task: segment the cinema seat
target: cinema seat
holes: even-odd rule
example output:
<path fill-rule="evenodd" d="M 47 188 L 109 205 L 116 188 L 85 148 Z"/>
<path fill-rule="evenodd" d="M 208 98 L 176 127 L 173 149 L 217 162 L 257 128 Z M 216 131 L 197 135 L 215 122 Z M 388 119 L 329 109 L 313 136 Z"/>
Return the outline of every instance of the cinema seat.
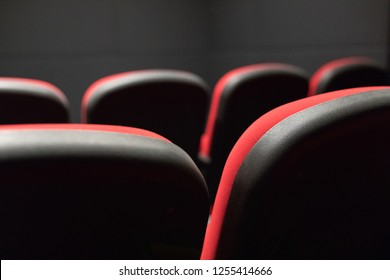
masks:
<path fill-rule="evenodd" d="M 23 78 L 0 77 L 0 124 L 44 123 L 65 123 L 69 121 L 69 104 L 64 94 L 56 87 L 50 83 L 38 80 Z"/>
<path fill-rule="evenodd" d="M 172 70 L 144 70 L 117 74 L 105 77 L 97 81 L 90 86 L 83 97 L 81 113 L 83 123 L 106 124 L 124 125 L 146 129 L 161 134 L 185 150 L 193 159 L 197 160 L 200 138 L 204 128 L 206 112 L 209 100 L 209 90 L 206 84 L 200 77 L 188 72 Z"/>
<path fill-rule="evenodd" d="M 230 154 L 224 169 L 204 243 L 202 259 L 390 259 L 389 223 L 390 207 L 390 87 L 371 87 L 341 90 L 304 99 L 281 106 L 264 115 L 252 124 L 239 139 Z"/>
<path fill-rule="evenodd" d="M 308 96 L 319 94 L 332 91 L 357 87 L 374 86 L 383 86 L 388 85 L 388 74 L 386 69 L 381 66 L 375 61 L 367 57 L 348 57 L 346 58 L 336 59 L 325 64 L 314 73 L 310 81 Z"/>
<path fill-rule="evenodd" d="M 225 74 L 218 82 L 214 90 L 213 94 L 205 132 L 202 137 L 200 155 L 205 162 L 209 162 L 207 174 L 207 180 L 212 199 L 214 197 L 217 188 L 224 164 L 234 144 L 249 125 L 259 117 L 274 108 L 283 104 L 305 97 L 308 89 L 308 75 L 300 68 L 290 65 L 278 63 L 266 63 L 246 66 L 235 69 Z"/>
<path fill-rule="evenodd" d="M 113 126 L 71 124 L 47 125 L 12 125 L 0 127 L 0 211 L 1 215 L 0 246 L 0 259 L 186 259 L 199 258 L 209 212 L 209 206 L 207 188 L 201 174 L 192 160 L 182 149 L 155 133 L 133 128 Z"/>

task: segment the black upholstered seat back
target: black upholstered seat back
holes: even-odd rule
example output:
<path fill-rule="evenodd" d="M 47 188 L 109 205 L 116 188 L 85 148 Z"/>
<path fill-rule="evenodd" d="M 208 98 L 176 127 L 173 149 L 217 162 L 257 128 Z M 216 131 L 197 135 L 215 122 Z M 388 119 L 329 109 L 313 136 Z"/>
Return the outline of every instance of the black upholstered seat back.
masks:
<path fill-rule="evenodd" d="M 327 92 L 344 89 L 359 87 L 374 86 L 383 86 L 389 84 L 389 75 L 387 70 L 375 61 L 367 57 L 348 57 L 346 58 L 336 59 L 325 64 L 314 73 L 310 81 L 309 93 L 307 94 L 310 96 Z"/>
<path fill-rule="evenodd" d="M 208 173 L 208 184 L 214 197 L 224 164 L 233 146 L 240 136 L 253 121 L 274 108 L 289 102 L 306 97 L 308 86 L 308 78 L 303 70 L 297 67 L 285 64 L 275 63 L 265 63 L 238 68 L 229 72 L 222 77 L 216 86 L 213 94 L 211 108 L 208 119 L 206 130 L 202 140 L 207 143 L 202 143 L 202 148 L 201 153 L 210 158 L 211 162 Z"/>
<path fill-rule="evenodd" d="M 225 167 L 205 241 L 203 258 L 252 259 L 389 259 L 390 243 L 388 239 L 390 228 L 387 217 L 390 213 L 390 150 L 388 144 L 390 140 L 390 90 L 386 88 L 363 88 L 340 91 L 297 101 L 278 108 L 256 121 L 244 134 L 237 143 L 231 154 Z"/>
<path fill-rule="evenodd" d="M 95 82 L 88 90 L 83 98 L 82 117 L 84 122 L 99 124 L 111 124 L 131 126 L 150 130 L 166 137 L 186 151 L 193 159 L 197 158 L 200 137 L 203 130 L 209 98 L 208 88 L 204 81 L 194 74 L 181 71 L 167 70 L 146 70 L 130 72 L 109 76 Z"/>
<path fill-rule="evenodd" d="M 40 126 L 4 127 L 0 129 L 0 174 L 2 181 L 0 188 L 2 228 L 0 232 L 1 238 L 1 257 L 9 259 L 150 259 L 171 258 L 198 258 L 208 217 L 209 208 L 207 188 L 199 171 L 188 155 L 180 148 L 155 134 L 136 129 L 107 126 L 81 125 L 57 125 L 55 126 Z"/>
<path fill-rule="evenodd" d="M 12 124 L 35 123 L 65 123 L 69 121 L 69 104 L 64 94 L 58 88 L 51 84 L 43 81 L 23 78 L 16 78 L 0 77 L 0 124 Z"/>

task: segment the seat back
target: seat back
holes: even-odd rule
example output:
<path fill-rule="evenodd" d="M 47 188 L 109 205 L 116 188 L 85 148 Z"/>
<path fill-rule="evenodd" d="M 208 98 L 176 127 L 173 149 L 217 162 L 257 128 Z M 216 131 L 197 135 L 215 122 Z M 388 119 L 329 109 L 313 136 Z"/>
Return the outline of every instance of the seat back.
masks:
<path fill-rule="evenodd" d="M 42 81 L 32 79 L 20 78 L 0 77 L 0 124 L 44 123 L 64 123 L 69 122 L 69 105 L 64 93 L 52 84 Z"/>
<path fill-rule="evenodd" d="M 332 91 L 357 87 L 374 86 L 383 86 L 388 85 L 388 74 L 386 69 L 381 66 L 375 61 L 367 57 L 348 57 L 346 58 L 336 59 L 325 64 L 314 73 L 310 81 L 309 91 L 308 95 L 310 96 Z"/>
<path fill-rule="evenodd" d="M 209 100 L 209 91 L 207 86 L 201 78 L 191 73 L 172 70 L 145 70 L 124 73 L 113 75 L 100 79 L 90 86 L 84 96 L 82 103 L 82 122 L 87 123 L 124 125 L 146 129 L 163 135 L 182 148 L 195 160 L 197 156 L 201 133 L 203 132 L 206 112 Z"/>
<path fill-rule="evenodd" d="M 0 176 L 2 180 L 0 191 L 0 209 L 2 225 L 0 233 L 0 255 L 2 259 L 198 259 L 199 257 L 209 212 L 209 206 L 207 188 L 201 174 L 192 160 L 184 151 L 161 136 L 147 131 L 132 128 L 112 126 L 67 124 L 69 125 L 17 125 L 0 127 Z"/>
<path fill-rule="evenodd" d="M 260 118 L 249 127 L 233 148 L 225 167 L 207 231 L 202 255 L 202 259 L 390 259 L 390 242 L 388 236 L 390 225 L 387 218 L 390 213 L 390 88 L 374 87 L 343 90 L 304 99 L 279 107 Z"/>
<path fill-rule="evenodd" d="M 218 82 L 213 93 L 210 110 L 207 122 L 206 131 L 202 137 L 201 150 L 202 157 L 209 157 L 211 161 L 208 169 L 207 180 L 211 192 L 211 196 L 214 197 L 222 171 L 225 162 L 234 144 L 249 125 L 259 117 L 274 108 L 283 104 L 305 97 L 308 89 L 308 77 L 304 71 L 297 67 L 285 64 L 275 63 L 265 63 L 241 67 L 233 70 L 224 75 Z"/>

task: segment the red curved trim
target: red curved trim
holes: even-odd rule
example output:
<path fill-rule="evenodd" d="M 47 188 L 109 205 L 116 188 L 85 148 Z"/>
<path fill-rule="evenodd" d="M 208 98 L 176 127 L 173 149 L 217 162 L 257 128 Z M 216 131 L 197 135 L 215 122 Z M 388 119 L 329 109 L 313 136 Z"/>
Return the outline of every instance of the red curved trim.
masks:
<path fill-rule="evenodd" d="M 58 96 L 61 100 L 62 101 L 67 104 L 69 102 L 68 101 L 65 95 L 59 88 L 52 84 L 48 82 L 40 80 L 26 78 L 10 77 L 0 77 L 0 82 L 13 82 L 25 84 L 29 84 L 37 86 L 48 90 Z"/>
<path fill-rule="evenodd" d="M 234 180 L 240 167 L 246 156 L 262 136 L 275 125 L 290 116 L 298 112 L 321 103 L 349 95 L 356 94 L 368 91 L 384 89 L 390 89 L 390 87 L 365 87 L 363 88 L 356 88 L 337 91 L 306 98 L 283 105 L 265 114 L 252 124 L 244 133 L 240 138 L 232 150 L 227 160 L 222 176 L 215 201 L 213 210 L 210 221 L 207 228 L 201 258 L 202 260 L 215 259 L 220 236 L 227 206 Z"/>
<path fill-rule="evenodd" d="M 225 87 L 234 79 L 243 74 L 250 72 L 259 71 L 259 72 L 277 69 L 291 69 L 293 66 L 287 64 L 279 63 L 260 63 L 262 64 L 257 64 L 240 67 L 232 70 L 223 75 L 216 85 L 213 92 L 212 97 L 211 104 L 206 126 L 205 132 L 201 138 L 200 149 L 199 151 L 202 156 L 209 157 L 215 127 L 215 123 L 217 118 L 218 109 L 222 94 Z"/>
<path fill-rule="evenodd" d="M 19 124 L 13 125 L 0 125 L 0 131 L 13 130 L 72 130 L 95 131 L 110 132 L 123 133 L 125 134 L 142 136 L 162 140 L 167 142 L 171 142 L 162 136 L 153 132 L 142 129 L 137 128 L 120 126 L 112 125 L 107 125 L 85 124 Z"/>
<path fill-rule="evenodd" d="M 376 62 L 370 58 L 357 56 L 358 57 L 348 57 L 334 60 L 327 63 L 323 65 L 315 72 L 310 80 L 309 85 L 308 96 L 312 96 L 317 94 L 317 90 L 319 85 L 324 77 L 326 77 L 329 73 L 334 71 L 336 69 L 352 65 L 361 65 L 372 64 Z"/>

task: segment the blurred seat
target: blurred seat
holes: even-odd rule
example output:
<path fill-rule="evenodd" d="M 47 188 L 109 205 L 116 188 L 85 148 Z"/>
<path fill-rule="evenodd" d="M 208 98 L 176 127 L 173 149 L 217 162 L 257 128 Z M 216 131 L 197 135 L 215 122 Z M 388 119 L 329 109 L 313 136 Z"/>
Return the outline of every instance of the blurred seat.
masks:
<path fill-rule="evenodd" d="M 234 144 L 249 125 L 259 117 L 274 108 L 283 104 L 306 97 L 308 88 L 308 75 L 301 69 L 292 65 L 277 63 L 264 63 L 237 68 L 225 74 L 218 82 L 214 90 L 213 94 L 205 132 L 202 138 L 200 154 L 204 161 L 209 162 L 206 175 L 211 197 L 214 198 L 224 164 Z"/>
<path fill-rule="evenodd" d="M 310 81 L 309 90 L 309 96 L 337 90 L 359 87 L 372 86 L 383 86 L 388 85 L 388 74 L 386 69 L 381 66 L 375 61 L 367 57 L 348 57 L 346 58 L 336 59 L 325 64 L 314 73 Z"/>
<path fill-rule="evenodd" d="M 50 83 L 38 80 L 23 78 L 0 77 L 0 124 L 42 123 L 65 123 L 69 121 L 69 104 L 64 94 L 56 87 Z"/>
<path fill-rule="evenodd" d="M 226 163 L 206 235 L 201 259 L 390 259 L 390 242 L 388 236 L 390 229 L 388 218 L 390 211 L 390 87 L 373 87 L 349 89 L 315 96 L 284 105 L 264 115 L 249 127 L 235 145 Z"/>
<path fill-rule="evenodd" d="M 2 259 L 194 259 L 199 258 L 209 212 L 207 187 L 201 174 L 192 160 L 184 151 L 161 136 L 144 130 L 115 126 L 67 124 L 58 125 L 49 124 L 45 125 L 18 125 L 0 126 L 0 176 L 2 180 L 0 191 L 0 209 L 2 226 L 0 233 L 0 254 Z"/>
<path fill-rule="evenodd" d="M 81 114 L 83 123 L 126 125 L 150 130 L 166 137 L 186 151 L 196 161 L 199 147 L 200 137 L 204 127 L 206 112 L 209 100 L 209 90 L 205 82 L 199 77 L 194 74 L 182 71 L 170 70 L 144 70 L 117 74 L 105 77 L 97 81 L 90 86 L 83 97 Z"/>

